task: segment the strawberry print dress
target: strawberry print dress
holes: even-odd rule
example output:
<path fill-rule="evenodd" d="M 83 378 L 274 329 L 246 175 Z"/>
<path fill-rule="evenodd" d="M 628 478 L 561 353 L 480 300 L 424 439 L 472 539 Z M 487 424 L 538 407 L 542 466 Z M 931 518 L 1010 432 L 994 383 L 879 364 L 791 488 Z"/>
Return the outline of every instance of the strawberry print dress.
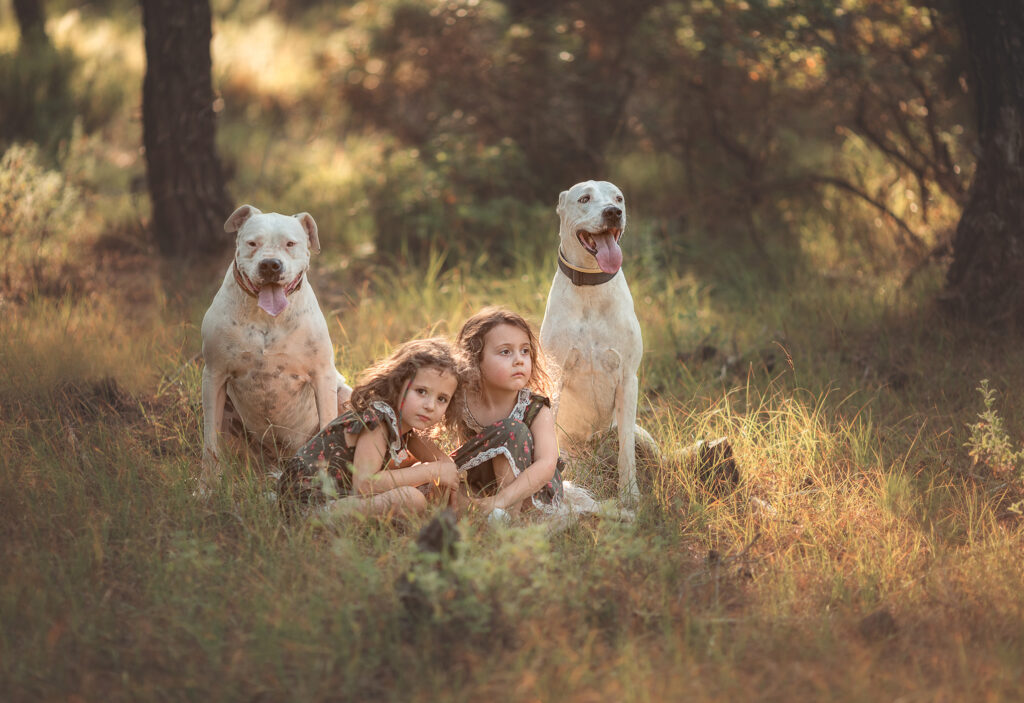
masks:
<path fill-rule="evenodd" d="M 351 409 L 338 416 L 285 463 L 278 485 L 278 494 L 284 502 L 319 505 L 331 499 L 352 495 L 352 464 L 355 454 L 355 445 L 349 446 L 345 435 L 358 435 L 364 431 L 373 430 L 383 424 L 387 431 L 388 453 L 380 469 L 400 466 L 409 456 L 406 446 L 411 430 L 400 436 L 398 430 L 398 422 L 394 410 L 383 401 L 374 401 L 368 409 L 362 413 Z"/>
<path fill-rule="evenodd" d="M 467 427 L 477 433 L 451 455 L 460 472 L 465 474 L 469 488 L 478 495 L 493 495 L 498 491 L 491 460 L 500 455 L 505 455 L 516 477 L 533 463 L 534 439 L 530 426 L 541 408 L 550 405 L 549 399 L 541 395 L 532 393 L 529 389 L 521 389 L 517 401 L 509 416 L 485 427 L 475 426 L 470 416 L 466 421 Z M 563 462 L 559 458 L 553 478 L 532 497 L 533 505 L 544 512 L 550 512 L 562 499 L 562 472 Z"/>

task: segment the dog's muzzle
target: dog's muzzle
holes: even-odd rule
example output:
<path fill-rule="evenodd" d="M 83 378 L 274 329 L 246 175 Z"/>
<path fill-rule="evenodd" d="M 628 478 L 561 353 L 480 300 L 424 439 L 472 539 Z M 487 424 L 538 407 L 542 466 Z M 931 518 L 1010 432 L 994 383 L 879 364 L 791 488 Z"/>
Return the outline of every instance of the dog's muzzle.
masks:
<path fill-rule="evenodd" d="M 278 279 L 283 266 L 280 261 L 275 259 L 268 259 L 260 262 L 258 269 L 265 282 L 257 285 L 243 272 L 235 260 L 234 267 L 234 277 L 237 284 L 250 296 L 257 299 L 258 306 L 273 317 L 279 315 L 289 304 L 288 297 L 301 286 L 304 272 L 300 273 L 297 277 L 287 284 L 266 281 L 263 270 L 266 263 L 271 270 L 274 264 L 269 262 L 276 262 Z"/>

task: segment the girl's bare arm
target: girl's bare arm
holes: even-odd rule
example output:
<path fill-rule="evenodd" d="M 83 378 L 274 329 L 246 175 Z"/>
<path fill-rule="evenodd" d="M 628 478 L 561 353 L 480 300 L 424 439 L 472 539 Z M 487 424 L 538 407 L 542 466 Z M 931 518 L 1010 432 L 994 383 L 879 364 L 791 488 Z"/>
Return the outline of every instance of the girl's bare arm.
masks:
<path fill-rule="evenodd" d="M 356 495 L 367 496 L 383 493 L 401 486 L 417 486 L 430 482 L 435 482 L 452 487 L 458 487 L 458 477 L 453 464 L 450 459 L 446 462 L 438 461 L 416 464 L 410 467 L 385 470 L 380 470 L 387 452 L 387 433 L 382 425 L 373 430 L 366 430 L 358 437 L 353 463 L 353 491 Z"/>
<path fill-rule="evenodd" d="M 546 406 L 541 408 L 530 427 L 534 440 L 534 462 L 520 473 L 518 477 L 490 500 L 481 502 L 481 506 L 487 509 L 499 508 L 506 509 L 531 496 L 543 487 L 554 475 L 558 457 L 557 442 L 553 412 Z"/>

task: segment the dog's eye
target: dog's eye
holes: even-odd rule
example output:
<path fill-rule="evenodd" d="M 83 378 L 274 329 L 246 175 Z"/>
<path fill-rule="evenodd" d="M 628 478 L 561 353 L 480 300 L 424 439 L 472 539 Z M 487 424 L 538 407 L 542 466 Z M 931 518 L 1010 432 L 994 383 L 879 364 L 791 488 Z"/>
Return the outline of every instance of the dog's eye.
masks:
<path fill-rule="evenodd" d="M 617 195 L 615 199 L 616 201 L 620 203 L 623 202 L 623 198 L 621 195 Z"/>
<path fill-rule="evenodd" d="M 289 248 L 293 247 L 297 243 L 294 241 L 288 241 L 286 246 Z"/>
<path fill-rule="evenodd" d="M 258 244 L 254 241 L 248 241 L 247 243 L 250 247 L 255 248 L 257 245 Z"/>
<path fill-rule="evenodd" d="M 589 202 L 591 198 L 590 195 L 582 195 L 578 200 L 579 204 L 584 204 Z"/>

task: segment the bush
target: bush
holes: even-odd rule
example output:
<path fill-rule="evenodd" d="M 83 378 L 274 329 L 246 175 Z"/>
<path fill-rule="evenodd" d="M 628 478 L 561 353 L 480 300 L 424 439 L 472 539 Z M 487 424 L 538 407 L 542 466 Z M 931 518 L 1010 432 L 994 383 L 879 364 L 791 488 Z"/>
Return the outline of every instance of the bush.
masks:
<path fill-rule="evenodd" d="M 980 421 L 970 425 L 970 437 L 966 443 L 970 454 L 976 463 L 988 467 L 995 476 L 1002 477 L 1019 484 L 1024 480 L 1024 449 L 1016 449 L 1009 437 L 1003 421 L 994 407 L 996 391 L 990 388 L 988 380 L 984 378 L 977 390 L 982 394 L 984 409 L 978 416 Z"/>
<path fill-rule="evenodd" d="M 6 295 L 19 295 L 27 291 L 46 292 L 61 292 L 60 288 L 67 285 L 67 280 L 60 282 L 69 259 L 65 236 L 75 230 L 81 214 L 77 190 L 59 172 L 48 170 L 42 165 L 39 146 L 17 144 L 7 149 L 0 161 L 0 245 L 3 251 L 3 267 L 0 276 L 0 289 Z"/>
<path fill-rule="evenodd" d="M 555 221 L 552 213 L 555 194 L 550 205 L 523 200 L 523 194 L 508 192 L 507 185 L 518 180 L 521 184 L 529 180 L 522 153 L 509 141 L 488 146 L 454 135 L 442 135 L 423 149 L 409 148 L 390 152 L 379 175 L 368 183 L 367 191 L 376 231 L 375 248 L 389 256 L 401 251 L 420 261 L 432 250 L 449 252 L 449 261 L 465 260 L 475 262 L 484 259 L 501 266 L 508 266 L 527 253 L 522 248 L 537 239 L 537 232 L 551 233 Z"/>
<path fill-rule="evenodd" d="M 0 55 L 0 104 L 4 105 L 0 113 L 0 148 L 19 141 L 35 141 L 50 159 L 54 160 L 62 143 L 71 136 L 76 110 L 70 84 L 75 65 L 72 53 L 56 50 L 47 44 L 38 44 L 11 54 Z"/>

